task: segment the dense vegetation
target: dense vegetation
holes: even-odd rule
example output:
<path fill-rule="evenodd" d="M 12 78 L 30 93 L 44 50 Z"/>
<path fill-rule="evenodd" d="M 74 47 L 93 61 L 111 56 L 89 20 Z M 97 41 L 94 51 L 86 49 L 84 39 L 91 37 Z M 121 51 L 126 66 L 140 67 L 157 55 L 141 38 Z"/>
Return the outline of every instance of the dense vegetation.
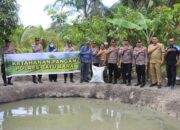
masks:
<path fill-rule="evenodd" d="M 39 37 L 45 40 L 45 49 L 49 41 L 53 40 L 56 44 L 59 50 L 61 50 L 66 40 L 71 39 L 73 43 L 77 49 L 87 40 L 93 40 L 100 44 L 105 41 L 109 41 L 112 39 L 117 39 L 120 45 L 123 38 L 128 38 L 134 46 L 137 39 L 142 39 L 147 47 L 149 40 L 152 35 L 157 35 L 161 43 L 167 44 L 167 39 L 174 36 L 177 40 L 178 45 L 179 44 L 178 37 L 180 33 L 180 3 L 178 3 L 174 0 L 159 0 L 158 2 L 155 0 L 145 0 L 140 1 L 130 0 L 120 0 L 112 6 L 108 8 L 103 4 L 101 0 L 57 0 L 56 2 L 46 6 L 44 10 L 48 12 L 49 17 L 52 17 L 53 22 L 50 28 L 45 30 L 41 26 L 37 27 L 31 26 L 25 27 L 22 25 L 17 25 L 15 30 L 14 27 L 17 22 L 17 15 L 11 13 L 14 17 L 10 16 L 10 14 L 6 13 L 6 18 L 10 18 L 15 21 L 2 24 L 7 26 L 7 23 L 9 27 L 4 27 L 0 28 L 1 33 L 5 30 L 7 36 L 1 35 L 1 39 L 10 35 L 10 39 L 11 38 L 18 53 L 31 52 L 30 45 L 33 41 L 34 37 Z M 16 7 L 9 7 L 11 12 L 17 13 L 18 6 L 16 2 L 12 0 L 5 0 L 8 1 L 13 1 L 14 5 Z M 74 20 L 68 18 L 72 15 L 77 17 Z M 1 16 L 1 22 L 4 17 Z"/>
<path fill-rule="evenodd" d="M 16 1 L 17 0 L 0 0 L 0 42 L 2 45 L 3 40 L 7 38 L 12 34 L 12 30 L 16 28 L 18 21 L 18 13 L 17 15 L 18 9 L 18 5 Z"/>

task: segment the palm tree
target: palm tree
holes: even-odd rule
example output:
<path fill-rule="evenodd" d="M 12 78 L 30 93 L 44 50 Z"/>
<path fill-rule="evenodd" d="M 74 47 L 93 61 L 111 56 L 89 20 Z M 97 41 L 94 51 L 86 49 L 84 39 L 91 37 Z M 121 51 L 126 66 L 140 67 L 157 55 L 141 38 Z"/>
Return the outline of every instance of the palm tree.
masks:
<path fill-rule="evenodd" d="M 56 1 L 53 5 L 49 5 L 44 9 L 46 10 L 50 8 L 53 9 L 51 8 L 59 10 L 63 8 L 64 7 L 71 7 L 72 9 L 73 12 L 74 10 L 74 9 L 81 14 L 82 14 L 82 17 L 89 18 L 91 19 L 93 16 L 103 16 L 105 14 L 105 10 L 107 10 L 107 7 L 105 7 L 101 0 L 56 0 Z"/>

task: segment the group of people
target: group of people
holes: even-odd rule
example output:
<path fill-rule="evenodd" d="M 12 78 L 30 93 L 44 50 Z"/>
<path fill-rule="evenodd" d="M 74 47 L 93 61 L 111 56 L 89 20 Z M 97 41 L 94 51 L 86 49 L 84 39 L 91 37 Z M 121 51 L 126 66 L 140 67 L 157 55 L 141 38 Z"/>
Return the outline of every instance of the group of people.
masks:
<path fill-rule="evenodd" d="M 167 76 L 168 80 L 167 85 L 169 87 L 174 88 L 176 84 L 176 69 L 180 62 L 180 51 L 179 47 L 175 45 L 175 39 L 173 38 L 169 39 L 169 45 L 165 50 L 163 44 L 158 42 L 157 36 L 153 36 L 151 40 L 151 44 L 146 48 L 143 44 L 141 40 L 137 41 L 135 48 L 133 48 L 128 39 L 123 39 L 123 46 L 121 47 L 118 46 L 116 41 L 112 39 L 110 47 L 106 42 L 100 46 L 99 50 L 94 41 L 92 44 L 88 41 L 80 50 L 81 60 L 81 78 L 80 83 L 89 81 L 88 75 L 91 65 L 98 66 L 107 66 L 108 70 L 108 83 L 116 84 L 119 76 L 119 71 L 122 75 L 122 84 L 127 84 L 127 86 L 131 86 L 131 80 L 132 66 L 135 65 L 137 76 L 137 83 L 134 85 L 137 86 L 144 87 L 146 84 L 146 78 L 147 74 L 146 73 L 149 69 L 151 83 L 150 87 L 156 86 L 161 89 L 162 84 L 162 80 L 161 67 L 166 60 Z"/>
<path fill-rule="evenodd" d="M 11 82 L 12 77 L 6 78 L 5 68 L 4 59 L 4 54 L 13 54 L 15 53 L 15 49 L 12 47 L 11 42 L 11 41 L 7 39 L 6 41 L 5 39 L 5 44 L 2 48 L 2 60 L 1 69 L 2 77 L 4 85 L 5 86 L 9 85 L 13 85 L 12 80 Z M 31 46 L 32 50 L 33 53 L 37 53 L 44 52 L 44 51 L 41 39 L 37 38 L 35 38 L 34 42 Z M 42 75 L 32 75 L 32 82 L 36 84 L 41 83 L 42 83 Z M 72 42 L 69 40 L 68 39 L 65 49 L 64 47 L 64 52 L 70 52 L 74 51 L 74 48 L 72 46 Z M 52 42 L 50 42 L 47 49 L 47 52 L 57 52 L 58 50 L 54 43 Z M 57 82 L 57 74 L 49 74 L 49 81 L 52 82 Z M 71 73 L 69 74 L 70 78 L 70 82 L 74 83 L 73 77 L 73 73 Z M 68 74 L 65 73 L 64 76 L 64 83 L 68 82 L 67 81 Z"/>
<path fill-rule="evenodd" d="M 122 84 L 127 84 L 127 86 L 131 86 L 131 80 L 132 66 L 135 65 L 137 77 L 137 83 L 134 85 L 137 86 L 144 87 L 146 84 L 147 70 L 149 70 L 151 83 L 150 87 L 156 86 L 161 89 L 162 82 L 161 67 L 166 60 L 167 79 L 168 78 L 167 86 L 174 88 L 176 84 L 176 71 L 177 67 L 180 63 L 180 51 L 179 47 L 175 45 L 175 39 L 173 38 L 169 39 L 169 45 L 165 50 L 163 44 L 159 42 L 156 36 L 152 36 L 151 43 L 147 49 L 143 44 L 141 40 L 138 40 L 134 49 L 127 38 L 123 40 L 123 46 L 121 47 L 118 46 L 117 41 L 113 40 L 110 43 L 106 42 L 102 44 L 98 47 L 96 42 L 87 41 L 84 46 L 81 47 L 80 50 L 80 82 L 89 82 L 90 78 L 88 77 L 92 76 L 92 65 L 97 66 L 106 66 L 104 76 L 105 80 L 109 83 L 117 84 L 117 81 L 120 75 L 122 76 Z M 32 45 L 32 52 L 35 53 L 44 52 L 43 47 L 39 38 L 35 38 L 35 42 Z M 5 40 L 5 45 L 2 49 L 2 56 L 5 54 L 12 54 L 16 52 L 11 45 L 9 40 Z M 6 78 L 5 71 L 5 67 L 2 63 L 1 69 L 3 81 L 5 86 L 9 84 L 9 85 L 13 85 L 10 78 Z M 72 41 L 68 40 L 63 52 L 71 52 L 75 50 L 73 47 Z M 42 83 L 42 75 L 33 75 L 32 78 L 33 83 L 37 84 L 38 83 Z M 48 46 L 47 52 L 56 52 L 58 51 L 54 43 L 50 42 Z M 49 81 L 52 82 L 52 81 L 57 82 L 57 74 L 49 74 Z M 74 83 L 73 77 L 73 73 L 69 73 L 70 82 Z M 64 76 L 64 83 L 68 82 L 67 81 L 68 74 L 65 73 Z"/>
<path fill-rule="evenodd" d="M 32 45 L 32 49 L 33 53 L 36 53 L 43 52 L 43 47 L 39 38 L 35 38 L 35 42 Z M 64 52 L 70 52 L 74 51 L 74 49 L 72 45 L 72 41 L 70 40 L 68 40 L 66 45 L 64 49 Z M 50 42 L 48 47 L 47 52 L 58 52 L 58 50 L 53 42 Z M 36 85 L 39 81 L 39 83 L 42 83 L 42 75 L 38 75 L 38 77 L 36 77 L 36 75 L 31 76 L 33 77 L 33 80 L 32 80 Z M 57 82 L 57 74 L 49 74 L 49 81 L 52 82 L 52 81 Z M 70 78 L 70 82 L 74 83 L 72 82 L 74 82 L 73 77 L 73 73 L 71 73 L 69 74 Z M 65 73 L 64 76 L 64 83 L 68 82 L 67 81 L 68 74 Z"/>

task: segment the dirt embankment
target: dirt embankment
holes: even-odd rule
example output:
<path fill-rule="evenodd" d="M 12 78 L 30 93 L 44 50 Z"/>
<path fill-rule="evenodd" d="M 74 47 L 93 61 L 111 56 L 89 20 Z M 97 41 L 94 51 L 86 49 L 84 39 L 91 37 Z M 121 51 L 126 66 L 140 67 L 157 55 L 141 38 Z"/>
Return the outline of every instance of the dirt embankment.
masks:
<path fill-rule="evenodd" d="M 138 106 L 146 106 L 150 108 L 154 109 L 158 111 L 167 113 L 177 118 L 178 119 L 180 119 L 180 91 L 179 89 L 173 90 L 173 91 L 168 88 L 156 89 L 158 88 L 150 88 L 146 86 L 145 88 L 133 87 L 134 86 L 129 87 L 122 85 L 118 84 L 114 85 L 110 84 L 106 84 L 84 83 L 73 83 L 75 84 L 69 83 L 65 84 L 61 82 L 54 83 L 50 83 L 47 81 L 42 84 L 38 84 L 38 85 L 31 83 L 33 82 L 27 81 L 29 82 L 16 82 L 16 85 L 12 86 L 1 86 L 0 89 L 0 103 L 4 103 L 11 102 L 19 100 L 31 98 L 54 97 L 60 98 L 69 97 L 95 98 L 100 99 L 119 101 L 123 103 L 134 104 Z"/>

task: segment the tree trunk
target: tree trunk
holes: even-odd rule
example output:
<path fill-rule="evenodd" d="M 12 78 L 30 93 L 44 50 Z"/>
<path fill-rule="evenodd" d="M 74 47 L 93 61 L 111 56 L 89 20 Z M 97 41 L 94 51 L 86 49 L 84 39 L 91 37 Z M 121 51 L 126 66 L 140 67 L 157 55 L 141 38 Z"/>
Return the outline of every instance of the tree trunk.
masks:
<path fill-rule="evenodd" d="M 87 7 L 87 0 L 84 0 L 83 11 L 84 13 L 84 17 L 87 18 L 88 18 Z"/>
<path fill-rule="evenodd" d="M 178 1 L 176 0 L 170 0 L 168 4 L 168 6 L 173 7 L 173 5 Z"/>
<path fill-rule="evenodd" d="M 99 15 L 98 14 L 98 8 L 97 4 L 99 4 L 97 2 L 99 1 L 97 0 L 93 0 L 93 16 Z"/>

